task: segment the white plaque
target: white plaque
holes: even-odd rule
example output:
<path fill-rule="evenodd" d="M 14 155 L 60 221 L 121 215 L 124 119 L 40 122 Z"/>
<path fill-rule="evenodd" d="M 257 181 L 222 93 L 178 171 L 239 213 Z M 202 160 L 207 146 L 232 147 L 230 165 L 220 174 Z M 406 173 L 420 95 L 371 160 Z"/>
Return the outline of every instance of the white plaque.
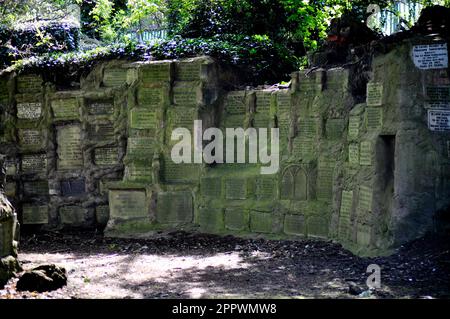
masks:
<path fill-rule="evenodd" d="M 450 131 L 450 110 L 434 109 L 432 110 L 428 110 L 428 126 L 431 131 Z"/>
<path fill-rule="evenodd" d="M 413 58 L 415 66 L 420 69 L 440 69 L 448 67 L 448 54 L 447 43 L 440 43 L 442 44 L 417 45 L 413 47 Z"/>

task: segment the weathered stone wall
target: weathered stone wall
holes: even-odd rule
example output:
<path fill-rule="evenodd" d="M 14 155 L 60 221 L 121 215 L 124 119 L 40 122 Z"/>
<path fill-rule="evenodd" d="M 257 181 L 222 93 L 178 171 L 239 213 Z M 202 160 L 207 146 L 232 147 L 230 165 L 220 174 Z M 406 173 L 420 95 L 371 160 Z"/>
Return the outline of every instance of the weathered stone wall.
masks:
<path fill-rule="evenodd" d="M 426 39 L 409 39 L 389 53 L 374 57 L 372 78 L 367 87 L 367 102 L 358 105 L 350 92 L 352 77 L 346 68 L 294 72 L 289 87 L 277 86 L 263 89 L 229 90 L 229 79 L 213 60 L 205 57 L 187 60 L 130 63 L 121 61 L 107 62 L 96 67 L 81 83 L 80 90 L 57 91 L 55 84 L 45 83 L 36 75 L 2 78 L 0 99 L 3 104 L 0 152 L 8 155 L 7 193 L 18 209 L 23 224 L 50 227 L 105 227 L 109 236 L 142 236 L 160 229 L 187 229 L 221 234 L 260 235 L 271 238 L 297 238 L 306 237 L 335 239 L 353 251 L 363 255 L 383 254 L 402 243 L 432 230 L 435 213 L 450 206 L 450 133 L 444 122 L 450 108 L 450 84 L 448 68 L 437 65 L 430 69 L 421 69 L 415 65 L 412 53 L 417 44 L 426 44 Z M 185 127 L 192 132 L 194 119 L 203 119 L 203 130 L 209 127 L 280 128 L 280 171 L 273 175 L 260 175 L 260 164 L 174 164 L 170 157 L 172 128 Z M 439 130 L 427 124 L 436 110 L 441 116 Z"/>

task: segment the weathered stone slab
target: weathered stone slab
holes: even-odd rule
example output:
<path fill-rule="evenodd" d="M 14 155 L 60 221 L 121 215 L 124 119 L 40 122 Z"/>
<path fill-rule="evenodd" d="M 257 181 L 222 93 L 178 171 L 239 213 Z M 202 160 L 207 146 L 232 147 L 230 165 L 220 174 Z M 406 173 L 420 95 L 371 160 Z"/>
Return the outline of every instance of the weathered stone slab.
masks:
<path fill-rule="evenodd" d="M 256 114 L 266 115 L 268 118 L 270 114 L 271 101 L 272 97 L 272 91 L 256 91 Z"/>
<path fill-rule="evenodd" d="M 115 136 L 113 123 L 109 122 L 105 122 L 103 123 L 92 124 L 92 123 L 88 124 L 87 131 L 89 139 L 91 139 L 101 141 L 109 141 L 114 140 Z"/>
<path fill-rule="evenodd" d="M 199 179 L 200 169 L 201 168 L 199 164 L 175 164 L 169 157 L 165 160 L 164 164 L 163 177 L 164 181 L 168 183 L 190 183 L 195 182 Z"/>
<path fill-rule="evenodd" d="M 152 181 L 152 171 L 151 162 L 146 163 L 136 162 L 134 163 L 130 163 L 130 164 L 126 166 L 126 174 L 127 180 L 131 181 L 140 182 L 144 182 L 151 183 Z"/>
<path fill-rule="evenodd" d="M 283 113 L 290 114 L 291 112 L 292 101 L 291 100 L 291 94 L 289 90 L 281 90 L 276 93 L 277 109 L 277 114 L 279 114 Z"/>
<path fill-rule="evenodd" d="M 156 112 L 145 108 L 135 108 L 130 111 L 130 127 L 133 129 L 156 129 L 157 127 Z"/>
<path fill-rule="evenodd" d="M 109 219 L 109 206 L 107 205 L 100 205 L 95 208 L 96 220 L 97 224 L 101 225 L 105 225 L 108 223 Z"/>
<path fill-rule="evenodd" d="M 128 141 L 127 150 L 127 154 L 133 157 L 143 157 L 148 159 L 153 157 L 154 152 L 155 148 L 155 141 L 153 138 L 137 137 L 135 138 L 129 138 Z"/>
<path fill-rule="evenodd" d="M 367 212 L 372 211 L 372 200 L 373 192 L 372 188 L 367 186 L 361 185 L 359 189 L 359 194 L 358 207 L 359 209 Z"/>
<path fill-rule="evenodd" d="M 161 106 L 163 102 L 164 90 L 163 88 L 140 88 L 138 91 L 138 103 L 140 107 L 145 108 L 150 108 L 150 109 L 159 107 Z"/>
<path fill-rule="evenodd" d="M 70 179 L 61 181 L 60 184 L 62 196 L 68 197 L 69 196 L 77 196 L 84 195 L 86 192 L 85 183 L 85 179 L 83 178 L 78 178 L 76 179 Z"/>
<path fill-rule="evenodd" d="M 272 125 L 272 119 L 266 115 L 265 114 L 257 113 L 253 118 L 253 125 L 251 125 L 255 128 L 270 128 Z"/>
<path fill-rule="evenodd" d="M 336 140 L 342 138 L 344 129 L 344 120 L 340 118 L 334 118 L 332 119 L 328 119 L 326 123 L 326 133 L 327 139 L 332 140 Z"/>
<path fill-rule="evenodd" d="M 328 223 L 326 219 L 318 216 L 311 216 L 307 218 L 307 231 L 308 237 L 328 238 L 328 227 L 329 227 Z"/>
<path fill-rule="evenodd" d="M 21 164 L 22 173 L 45 173 L 47 170 L 47 158 L 46 154 L 32 154 L 30 155 L 23 155 L 22 159 Z"/>
<path fill-rule="evenodd" d="M 261 177 L 256 180 L 256 198 L 259 200 L 263 200 L 272 201 L 275 197 L 276 194 L 275 185 L 276 180 L 273 178 L 267 178 Z"/>
<path fill-rule="evenodd" d="M 307 137 L 303 137 L 302 136 L 298 137 L 293 140 L 292 149 L 292 155 L 303 159 L 308 160 L 315 158 L 316 154 L 316 144 L 317 144 L 315 140 Z"/>
<path fill-rule="evenodd" d="M 202 178 L 200 183 L 200 187 L 201 195 L 207 197 L 217 198 L 221 198 L 222 192 L 221 178 L 219 177 L 209 177 L 207 178 Z"/>
<path fill-rule="evenodd" d="M 245 120 L 245 115 L 228 115 L 227 117 L 226 115 L 223 121 L 223 127 L 226 128 L 244 128 Z"/>
<path fill-rule="evenodd" d="M 266 213 L 253 211 L 251 212 L 250 213 L 250 229 L 252 232 L 259 233 L 272 233 L 273 217 L 271 213 Z"/>
<path fill-rule="evenodd" d="M 48 181 L 40 180 L 38 181 L 31 181 L 25 182 L 23 183 L 23 187 L 24 195 L 27 196 L 48 196 L 49 194 L 49 188 Z"/>
<path fill-rule="evenodd" d="M 197 107 L 198 103 L 197 88 L 196 86 L 191 86 L 179 84 L 178 84 L 173 87 L 173 99 L 174 103 L 176 106 L 185 107 Z"/>
<path fill-rule="evenodd" d="M 18 132 L 20 145 L 24 147 L 35 148 L 41 148 L 44 144 L 45 138 L 44 140 L 43 132 L 42 130 L 34 129 L 19 129 Z"/>
<path fill-rule="evenodd" d="M 449 107 L 450 103 L 450 86 L 430 86 L 426 87 L 426 96 L 429 108 L 430 107 Z"/>
<path fill-rule="evenodd" d="M 18 119 L 31 120 L 36 120 L 42 117 L 42 106 L 41 102 L 20 102 L 22 103 L 17 103 L 17 117 Z"/>
<path fill-rule="evenodd" d="M 226 100 L 225 103 L 225 110 L 227 114 L 234 115 L 243 115 L 247 113 L 246 96 L 246 91 L 235 91 L 227 94 Z"/>
<path fill-rule="evenodd" d="M 249 228 L 249 214 L 242 209 L 240 208 L 226 208 L 225 213 L 225 225 L 226 229 L 234 231 L 247 231 Z"/>
<path fill-rule="evenodd" d="M 248 195 L 247 192 L 247 180 L 242 178 L 234 178 L 230 179 L 226 179 L 225 182 L 225 189 L 226 199 L 230 199 L 241 200 L 246 199 Z"/>
<path fill-rule="evenodd" d="M 359 151 L 359 147 L 360 147 L 358 143 L 350 143 L 348 147 L 348 154 L 349 164 L 352 165 L 358 165 L 360 164 Z"/>
<path fill-rule="evenodd" d="M 189 192 L 174 192 L 172 193 L 162 193 L 158 194 L 157 211 L 156 218 L 159 223 L 164 224 L 182 224 L 191 223 L 193 220 L 193 203 L 192 194 Z"/>
<path fill-rule="evenodd" d="M 372 143 L 369 141 L 364 141 L 360 143 L 360 165 L 367 166 L 371 166 L 372 164 L 373 150 Z"/>
<path fill-rule="evenodd" d="M 80 115 L 78 100 L 75 98 L 68 98 L 66 99 L 56 99 L 51 101 L 51 107 L 53 114 L 55 120 L 68 120 L 79 119 Z"/>
<path fill-rule="evenodd" d="M 295 184 L 294 183 L 294 178 L 293 171 L 294 170 L 288 169 L 283 172 L 283 173 L 280 184 L 280 191 L 281 199 L 287 200 L 292 199 L 293 199 L 294 193 L 294 188 Z"/>
<path fill-rule="evenodd" d="M 103 79 L 103 85 L 107 87 L 121 86 L 122 85 L 126 83 L 127 79 L 127 69 L 119 68 L 108 68 L 104 70 Z"/>
<path fill-rule="evenodd" d="M 450 110 L 445 110 L 432 109 L 428 110 L 428 126 L 431 131 L 442 132 L 450 131 Z"/>
<path fill-rule="evenodd" d="M 305 118 L 300 118 L 298 121 L 298 126 L 299 136 L 302 137 L 315 138 L 318 134 L 318 119 L 316 118 L 309 117 Z"/>
<path fill-rule="evenodd" d="M 176 108 L 174 109 L 169 109 L 167 113 L 168 118 L 170 122 L 170 126 L 169 137 L 170 138 L 172 130 L 176 128 L 187 128 L 192 134 L 194 122 L 198 117 L 198 113 L 196 109 L 180 108 Z"/>
<path fill-rule="evenodd" d="M 16 89 L 18 93 L 36 93 L 41 91 L 43 82 L 41 77 L 36 75 L 21 75 L 16 78 Z"/>
<path fill-rule="evenodd" d="M 325 161 L 319 161 L 317 181 L 317 198 L 320 200 L 329 201 L 332 199 L 333 189 L 334 167 L 334 163 Z"/>
<path fill-rule="evenodd" d="M 353 204 L 353 191 L 347 191 L 343 190 L 342 193 L 340 210 L 339 219 L 339 227 L 338 231 L 339 235 L 339 238 L 344 239 L 348 239 L 350 235 L 351 231 L 351 215 Z"/>
<path fill-rule="evenodd" d="M 110 215 L 111 219 L 121 219 L 123 220 L 137 218 L 149 218 L 149 209 L 146 202 L 146 194 L 144 190 L 110 190 L 109 195 Z"/>
<path fill-rule="evenodd" d="M 104 147 L 100 148 L 96 148 L 94 151 L 94 160 L 96 165 L 101 166 L 110 166 L 118 164 L 118 151 L 117 147 Z"/>
<path fill-rule="evenodd" d="M 176 64 L 176 79 L 179 81 L 197 81 L 201 80 L 202 64 L 201 62 L 197 62 L 181 61 L 177 63 Z"/>
<path fill-rule="evenodd" d="M 361 118 L 358 114 L 358 116 L 351 116 L 350 115 L 349 120 L 348 137 L 351 139 L 357 139 L 359 135 L 361 123 Z"/>
<path fill-rule="evenodd" d="M 369 82 L 367 85 L 367 98 L 366 100 L 367 106 L 381 106 L 383 103 L 383 84 L 381 83 Z"/>
<path fill-rule="evenodd" d="M 423 70 L 432 69 L 443 69 L 448 67 L 448 52 L 447 43 L 439 43 L 437 44 L 414 45 L 412 52 L 413 60 L 416 67 Z"/>
<path fill-rule="evenodd" d="M 104 100 L 87 100 L 86 103 L 89 116 L 90 115 L 110 115 L 114 114 L 114 100 L 112 99 L 106 99 Z"/>
<path fill-rule="evenodd" d="M 68 125 L 66 126 L 62 126 L 57 128 L 57 143 L 58 165 L 58 170 L 73 169 L 78 169 L 83 167 L 83 156 L 81 146 L 81 129 L 79 125 Z"/>
<path fill-rule="evenodd" d="M 46 205 L 40 205 L 24 204 L 22 210 L 23 222 L 25 225 L 34 224 L 47 224 L 48 222 L 48 206 Z"/>
<path fill-rule="evenodd" d="M 367 225 L 358 224 L 357 229 L 357 242 L 358 246 L 363 247 L 365 247 L 370 246 L 371 238 L 372 237 L 371 232 L 371 227 Z"/>
<path fill-rule="evenodd" d="M 149 64 L 142 68 L 142 79 L 144 83 L 149 82 L 170 82 L 171 80 L 171 63 L 169 62 L 157 62 Z"/>
<path fill-rule="evenodd" d="M 284 226 L 284 233 L 288 235 L 301 236 L 305 235 L 306 233 L 305 226 L 305 220 L 303 215 L 285 215 Z"/>
<path fill-rule="evenodd" d="M 378 107 L 376 108 L 375 108 L 370 107 L 366 108 L 366 119 L 367 129 L 370 130 L 374 130 L 381 129 L 381 128 L 383 124 L 383 109 Z"/>
<path fill-rule="evenodd" d="M 204 231 L 215 232 L 219 232 L 224 230 L 224 216 L 223 209 L 204 207 L 206 208 L 200 208 L 198 212 L 197 221 L 200 226 L 200 229 Z"/>
<path fill-rule="evenodd" d="M 85 221 L 85 209 L 79 206 L 71 205 L 73 206 L 64 206 L 59 208 L 59 212 L 60 222 L 64 225 L 68 225 L 77 226 L 83 224 Z"/>

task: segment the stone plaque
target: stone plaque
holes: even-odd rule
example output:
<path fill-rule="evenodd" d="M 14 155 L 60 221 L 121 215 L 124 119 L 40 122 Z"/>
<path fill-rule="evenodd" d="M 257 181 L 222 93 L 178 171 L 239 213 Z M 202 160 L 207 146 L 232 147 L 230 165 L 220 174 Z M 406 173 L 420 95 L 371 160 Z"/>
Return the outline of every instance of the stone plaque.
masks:
<path fill-rule="evenodd" d="M 129 155 L 135 157 L 144 157 L 150 160 L 153 156 L 155 148 L 155 140 L 152 138 L 137 137 L 135 138 L 128 138 L 127 153 Z"/>
<path fill-rule="evenodd" d="M 118 149 L 113 147 L 105 147 L 103 148 L 96 148 L 94 151 L 94 160 L 96 165 L 103 166 L 107 166 L 114 165 L 118 164 Z"/>
<path fill-rule="evenodd" d="M 317 136 L 318 130 L 317 119 L 315 118 L 303 118 L 299 119 L 298 124 L 299 136 L 302 137 L 314 138 Z"/>
<path fill-rule="evenodd" d="M 367 141 L 366 141 L 360 143 L 360 165 L 367 166 L 373 165 L 372 164 L 372 143 Z"/>
<path fill-rule="evenodd" d="M 300 168 L 295 171 L 294 176 L 294 195 L 293 199 L 295 200 L 302 201 L 307 201 L 308 182 L 307 178 L 306 173 L 303 168 Z"/>
<path fill-rule="evenodd" d="M 347 191 L 343 190 L 342 193 L 340 211 L 340 216 L 350 216 L 352 210 L 353 202 L 353 191 Z"/>
<path fill-rule="evenodd" d="M 162 105 L 163 101 L 164 90 L 161 88 L 140 88 L 138 91 L 138 102 L 140 107 L 151 108 L 158 107 Z"/>
<path fill-rule="evenodd" d="M 427 100 L 430 106 L 434 107 L 435 106 L 439 107 L 441 105 L 450 105 L 450 86 L 430 86 L 426 88 L 426 92 Z"/>
<path fill-rule="evenodd" d="M 109 87 L 120 86 L 126 83 L 127 79 L 127 69 L 119 68 L 108 68 L 104 70 L 103 81 L 104 86 Z"/>
<path fill-rule="evenodd" d="M 246 101 L 246 92 L 244 91 L 234 91 L 236 92 L 232 92 L 228 93 L 226 100 L 225 109 L 227 114 L 236 115 L 241 115 L 246 114 L 247 110 Z"/>
<path fill-rule="evenodd" d="M 185 107 L 196 107 L 198 103 L 197 102 L 197 91 L 195 87 L 183 86 L 174 86 L 173 89 L 173 96 L 174 104 L 178 106 Z"/>
<path fill-rule="evenodd" d="M 383 103 L 383 85 L 384 84 L 380 83 L 369 82 L 367 85 L 367 98 L 366 100 L 367 106 L 381 106 Z"/>
<path fill-rule="evenodd" d="M 245 231 L 249 229 L 249 214 L 242 209 L 240 208 L 227 208 L 225 211 L 225 225 L 226 229 L 234 231 Z"/>
<path fill-rule="evenodd" d="M 287 90 L 282 90 L 277 92 L 276 96 L 277 100 L 277 114 L 283 113 L 290 114 L 291 112 L 291 93 Z"/>
<path fill-rule="evenodd" d="M 40 118 L 42 114 L 42 106 L 40 102 L 31 102 L 27 103 L 17 103 L 17 117 L 20 119 L 31 120 L 35 120 Z"/>
<path fill-rule="evenodd" d="M 209 177 L 207 178 L 202 178 L 200 183 L 201 195 L 206 197 L 221 198 L 222 191 L 221 178 L 219 177 Z"/>
<path fill-rule="evenodd" d="M 89 139 L 99 140 L 106 141 L 114 140 L 115 136 L 113 124 L 110 122 L 106 122 L 104 123 L 92 124 L 88 124 L 87 132 L 88 132 Z"/>
<path fill-rule="evenodd" d="M 51 102 L 51 106 L 54 118 L 54 119 L 59 120 L 64 120 L 77 119 L 80 117 L 79 108 L 78 102 L 76 98 L 70 98 L 66 99 L 58 99 L 54 100 Z"/>
<path fill-rule="evenodd" d="M 35 147 L 39 148 L 42 147 L 44 139 L 42 130 L 30 129 L 18 129 L 19 139 L 21 146 L 31 147 Z"/>
<path fill-rule="evenodd" d="M 298 137 L 293 140 L 292 149 L 292 155 L 306 160 L 312 159 L 315 157 L 316 151 L 315 152 L 316 143 L 314 139 L 302 137 Z"/>
<path fill-rule="evenodd" d="M 142 68 L 142 78 L 144 83 L 149 82 L 170 82 L 171 80 L 171 63 L 165 62 L 166 63 L 155 62 L 157 63 L 152 63 Z"/>
<path fill-rule="evenodd" d="M 270 91 L 257 91 L 256 94 L 256 113 L 259 114 L 264 114 L 268 117 L 270 116 L 271 96 L 272 92 Z"/>
<path fill-rule="evenodd" d="M 339 118 L 334 118 L 336 119 L 328 119 L 326 123 L 326 135 L 328 139 L 333 140 L 339 139 L 342 138 L 344 129 L 344 120 Z"/>
<path fill-rule="evenodd" d="M 224 214 L 222 209 L 206 207 L 207 208 L 199 208 L 197 216 L 197 221 L 200 226 L 200 230 L 211 232 L 221 232 L 224 228 Z"/>
<path fill-rule="evenodd" d="M 328 201 L 332 199 L 333 189 L 334 167 L 333 163 L 325 162 L 320 161 L 318 166 L 317 189 L 317 196 L 319 200 Z"/>
<path fill-rule="evenodd" d="M 271 126 L 271 118 L 269 117 L 265 114 L 260 114 L 256 113 L 253 119 L 253 127 L 256 128 L 270 128 Z"/>
<path fill-rule="evenodd" d="M 316 216 L 311 216 L 307 218 L 307 231 L 308 237 L 327 238 L 328 238 L 328 230 L 329 226 L 327 220 L 324 218 Z"/>
<path fill-rule="evenodd" d="M 164 175 L 163 173 L 164 180 L 168 183 L 189 183 L 197 181 L 199 176 L 200 170 L 200 164 L 183 164 L 185 163 L 177 164 L 175 163 L 168 157 L 164 164 Z"/>
<path fill-rule="evenodd" d="M 267 213 L 252 211 L 250 214 L 250 228 L 252 232 L 259 233 L 272 233 L 273 217 L 271 213 Z"/>
<path fill-rule="evenodd" d="M 239 115 L 229 115 L 227 116 L 226 116 L 223 122 L 223 127 L 226 128 L 243 128 L 245 125 L 245 116 Z"/>
<path fill-rule="evenodd" d="M 196 120 L 198 116 L 197 111 L 196 109 L 180 108 L 176 109 L 170 109 L 167 114 L 170 122 L 171 124 L 171 129 L 180 128 L 185 128 L 191 131 L 192 133 L 194 124 L 194 120 Z M 170 132 L 169 137 L 170 139 L 171 133 L 171 132 Z"/>
<path fill-rule="evenodd" d="M 78 196 L 83 195 L 86 193 L 85 184 L 85 180 L 84 178 L 80 178 L 78 179 L 74 179 L 64 180 L 60 182 L 62 196 L 68 197 L 69 196 Z"/>
<path fill-rule="evenodd" d="M 450 110 L 447 110 L 432 109 L 428 110 L 428 126 L 431 131 L 441 132 L 450 131 Z"/>
<path fill-rule="evenodd" d="M 89 100 L 87 102 L 87 106 L 88 114 L 91 115 L 110 115 L 114 114 L 114 102 L 113 98 L 108 100 L 93 101 Z"/>
<path fill-rule="evenodd" d="M 150 162 L 146 163 L 132 163 L 126 166 L 126 175 L 128 180 L 131 181 L 142 182 L 146 182 L 151 183 L 152 179 L 152 167 Z"/>
<path fill-rule="evenodd" d="M 284 226 L 284 233 L 288 235 L 301 236 L 305 235 L 306 231 L 305 230 L 305 223 L 304 216 L 302 215 L 285 215 Z"/>
<path fill-rule="evenodd" d="M 23 185 L 23 189 L 25 196 L 48 196 L 49 194 L 49 188 L 48 181 L 40 180 L 38 181 L 32 181 L 24 182 Z"/>
<path fill-rule="evenodd" d="M 234 179 L 229 179 L 225 180 L 225 189 L 226 199 L 242 200 L 247 198 L 247 181 L 246 179 L 238 178 L 232 178 Z"/>
<path fill-rule="evenodd" d="M 39 205 L 24 204 L 23 207 L 22 211 L 23 217 L 23 222 L 25 225 L 32 224 L 47 224 L 48 222 L 48 207 L 47 205 L 43 205 L 39 206 Z"/>
<path fill-rule="evenodd" d="M 371 211 L 372 207 L 372 195 L 373 193 L 371 188 L 366 186 L 361 185 L 359 189 L 359 206 L 358 204 L 359 209 L 366 211 Z"/>
<path fill-rule="evenodd" d="M 108 223 L 109 219 L 109 206 L 107 205 L 100 205 L 95 208 L 96 220 L 97 224 L 104 225 L 105 225 Z"/>
<path fill-rule="evenodd" d="M 417 45 L 413 47 L 413 58 L 415 66 L 420 69 L 443 69 L 448 67 L 448 54 L 447 43 L 442 43 L 438 44 Z"/>
<path fill-rule="evenodd" d="M 82 225 L 85 220 L 85 209 L 79 206 L 64 206 L 59 208 L 59 214 L 61 223 L 65 225 Z"/>
<path fill-rule="evenodd" d="M 21 163 L 22 172 L 25 173 L 45 173 L 47 169 L 47 158 L 46 154 L 32 154 L 30 155 L 23 155 Z"/>
<path fill-rule="evenodd" d="M 368 130 L 372 130 L 381 129 L 383 121 L 383 109 L 381 108 L 373 108 L 369 107 L 367 108 L 366 109 L 366 118 L 367 128 Z"/>
<path fill-rule="evenodd" d="M 157 211 L 156 218 L 159 223 L 164 224 L 180 224 L 191 223 L 193 220 L 193 203 L 192 194 L 189 192 L 176 192 L 172 193 L 159 193 L 158 196 L 157 207 Z"/>
<path fill-rule="evenodd" d="M 34 75 L 24 75 L 17 77 L 17 83 L 16 81 L 17 86 L 16 88 L 19 94 L 20 93 L 33 93 L 40 92 L 42 89 L 42 85 L 43 81 L 42 81 L 41 77 Z"/>
<path fill-rule="evenodd" d="M 197 81 L 201 79 L 201 68 L 202 64 L 197 62 L 178 62 L 176 65 L 176 76 L 177 80 L 182 81 Z"/>
<path fill-rule="evenodd" d="M 58 127 L 57 132 L 57 145 L 58 165 L 58 169 L 78 169 L 83 167 L 83 156 L 81 146 L 81 129 L 79 125 L 69 125 L 65 126 Z"/>
<path fill-rule="evenodd" d="M 357 139 L 359 135 L 361 119 L 360 116 L 350 116 L 349 120 L 348 137 L 351 139 Z"/>
<path fill-rule="evenodd" d="M 109 197 L 110 213 L 111 219 L 123 219 L 121 220 L 136 218 L 149 218 L 149 208 L 146 202 L 146 195 L 145 191 L 135 190 L 109 190 Z"/>
<path fill-rule="evenodd" d="M 261 177 L 256 180 L 256 198 L 259 200 L 263 200 L 272 201 L 275 196 L 275 184 L 276 180 L 272 178 L 265 178 Z"/>
<path fill-rule="evenodd" d="M 157 129 L 156 113 L 155 111 L 151 111 L 147 109 L 143 108 L 135 108 L 130 111 L 130 127 L 133 129 Z"/>
<path fill-rule="evenodd" d="M 359 151 L 359 144 L 355 143 L 351 143 L 348 147 L 348 154 L 349 164 L 352 165 L 358 165 L 360 164 Z"/>
<path fill-rule="evenodd" d="M 293 170 L 291 169 L 287 169 L 283 174 L 280 187 L 280 191 L 281 199 L 288 200 L 293 199 L 294 187 L 294 179 Z"/>

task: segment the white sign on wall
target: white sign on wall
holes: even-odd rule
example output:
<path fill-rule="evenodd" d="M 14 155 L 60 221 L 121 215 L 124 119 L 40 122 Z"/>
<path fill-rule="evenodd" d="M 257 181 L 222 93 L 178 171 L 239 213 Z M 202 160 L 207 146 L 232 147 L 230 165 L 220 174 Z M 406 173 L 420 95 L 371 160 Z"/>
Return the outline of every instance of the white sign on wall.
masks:
<path fill-rule="evenodd" d="M 444 131 L 450 131 L 450 110 L 434 109 L 432 110 L 428 110 L 428 125 L 430 130 L 433 131 L 443 132 Z"/>
<path fill-rule="evenodd" d="M 413 47 L 413 58 L 415 66 L 420 69 L 439 69 L 448 67 L 448 54 L 447 43 L 440 43 L 442 44 L 417 45 Z"/>

